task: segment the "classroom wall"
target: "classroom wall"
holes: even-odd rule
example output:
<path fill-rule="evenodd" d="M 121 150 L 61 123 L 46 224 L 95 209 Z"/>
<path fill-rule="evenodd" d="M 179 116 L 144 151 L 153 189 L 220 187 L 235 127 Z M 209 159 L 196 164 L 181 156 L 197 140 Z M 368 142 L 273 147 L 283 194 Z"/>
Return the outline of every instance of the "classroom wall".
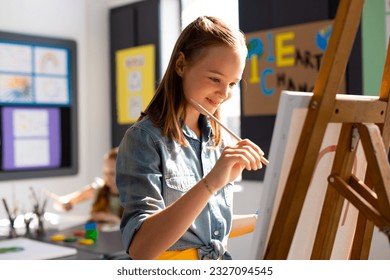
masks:
<path fill-rule="evenodd" d="M 108 21 L 107 0 L 1 0 L 0 5 L 0 31 L 21 33 L 49 37 L 71 39 L 76 41 L 78 50 L 77 56 L 78 84 L 78 119 L 79 171 L 77 175 L 71 176 L 6 181 L 0 182 L 0 197 L 5 197 L 12 208 L 14 200 L 28 212 L 31 208 L 29 187 L 33 187 L 38 193 L 44 188 L 60 194 L 64 194 L 78 189 L 82 186 L 92 181 L 94 177 L 101 174 L 102 164 L 102 155 L 110 148 L 109 125 L 110 121 L 107 106 L 109 99 L 108 60 Z M 83 212 L 90 207 L 84 204 L 76 207 L 75 211 Z M 6 217 L 3 206 L 0 206 L 0 219 Z M 49 205 L 48 212 L 53 209 Z"/>
<path fill-rule="evenodd" d="M 6 198 L 12 208 L 14 200 L 28 212 L 31 204 L 29 187 L 33 187 L 39 194 L 44 188 L 61 195 L 74 191 L 91 182 L 95 176 L 102 176 L 102 156 L 111 146 L 111 116 L 108 104 L 110 104 L 109 43 L 109 9 L 115 7 L 140 1 L 138 0 L 0 0 L 0 31 L 76 40 L 77 45 L 78 97 L 78 130 L 79 170 L 78 174 L 71 176 L 5 181 L 0 182 L 0 198 Z M 179 17 L 172 16 L 178 7 L 179 0 L 164 0 L 161 6 L 161 18 L 164 18 L 162 28 L 169 30 L 161 43 L 161 52 L 165 54 L 161 64 L 162 69 L 165 69 L 171 50 L 179 32 Z M 89 213 L 90 202 L 78 204 L 72 214 Z M 0 205 L 0 219 L 5 218 L 6 214 L 3 206 Z M 55 212 L 50 204 L 47 210 Z"/>

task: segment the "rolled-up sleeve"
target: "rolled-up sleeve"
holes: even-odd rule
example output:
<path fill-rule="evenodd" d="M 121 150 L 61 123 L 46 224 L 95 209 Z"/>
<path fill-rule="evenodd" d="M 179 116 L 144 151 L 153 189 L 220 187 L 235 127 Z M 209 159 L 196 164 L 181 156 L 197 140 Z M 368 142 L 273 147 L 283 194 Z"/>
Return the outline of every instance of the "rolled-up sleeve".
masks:
<path fill-rule="evenodd" d="M 149 216 L 165 208 L 179 199 L 210 171 L 220 156 L 223 146 L 217 148 L 213 146 L 211 136 L 212 130 L 211 125 L 206 117 L 200 119 L 202 134 L 200 140 L 191 129 L 184 125 L 182 131 L 189 145 L 181 145 L 170 137 L 163 136 L 161 128 L 154 126 L 150 120 L 146 117 L 129 128 L 123 138 L 119 148 L 117 163 L 117 185 L 119 190 L 121 203 L 124 208 L 124 212 L 121 223 L 122 238 L 124 246 L 127 251 L 135 234 Z M 231 197 L 228 187 L 210 198 L 208 204 L 193 222 L 188 229 L 168 250 L 182 250 L 190 248 L 202 248 L 206 251 L 218 253 L 218 256 L 224 252 L 215 248 L 225 248 L 227 236 L 231 229 L 232 211 Z"/>
<path fill-rule="evenodd" d="M 119 192 L 121 204 L 124 208 L 121 224 L 122 240 L 124 248 L 128 249 L 135 233 L 139 229 L 146 218 L 152 214 L 164 208 L 165 204 L 162 195 L 161 153 L 156 139 L 149 133 L 141 128 L 134 126 L 128 129 L 121 142 L 117 160 L 117 175 L 116 179 Z"/>

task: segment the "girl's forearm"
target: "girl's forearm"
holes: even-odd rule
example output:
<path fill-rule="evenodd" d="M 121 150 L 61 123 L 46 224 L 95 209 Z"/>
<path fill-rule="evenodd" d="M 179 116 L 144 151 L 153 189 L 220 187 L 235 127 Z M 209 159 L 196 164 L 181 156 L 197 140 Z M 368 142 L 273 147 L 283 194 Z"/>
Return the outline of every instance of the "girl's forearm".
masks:
<path fill-rule="evenodd" d="M 135 235 L 130 245 L 129 250 L 130 254 L 133 259 L 154 259 L 164 252 L 170 247 L 185 233 L 192 223 L 205 207 L 209 199 L 212 194 L 207 189 L 204 184 L 203 180 L 201 180 L 184 195 L 174 203 L 162 210 L 147 218 Z"/>

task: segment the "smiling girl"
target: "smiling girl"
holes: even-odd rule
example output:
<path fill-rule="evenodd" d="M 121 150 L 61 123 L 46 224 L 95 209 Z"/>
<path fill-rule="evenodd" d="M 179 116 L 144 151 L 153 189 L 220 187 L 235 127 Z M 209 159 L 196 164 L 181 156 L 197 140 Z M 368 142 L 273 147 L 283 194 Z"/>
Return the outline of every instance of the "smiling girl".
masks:
<path fill-rule="evenodd" d="M 244 169 L 257 170 L 262 168 L 261 158 L 264 152 L 248 138 L 233 144 L 230 139 L 213 120 L 200 113 L 190 100 L 194 100 L 219 119 L 221 105 L 231 97 L 233 90 L 240 83 L 246 60 L 247 50 L 244 35 L 238 30 L 233 30 L 220 20 L 214 17 L 204 16 L 198 18 L 187 26 L 178 38 L 165 74 L 157 89 L 154 97 L 137 122 L 127 130 L 120 145 L 117 162 L 117 181 L 121 202 L 125 209 L 121 224 L 123 243 L 132 259 L 232 259 L 227 247 L 227 238 L 234 229 L 232 184 Z"/>

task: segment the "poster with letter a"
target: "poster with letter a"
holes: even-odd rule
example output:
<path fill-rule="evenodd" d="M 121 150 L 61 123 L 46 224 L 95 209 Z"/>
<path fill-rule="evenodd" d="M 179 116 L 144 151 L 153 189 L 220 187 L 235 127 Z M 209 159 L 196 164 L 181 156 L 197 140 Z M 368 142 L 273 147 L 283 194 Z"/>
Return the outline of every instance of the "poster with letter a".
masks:
<path fill-rule="evenodd" d="M 243 75 L 244 84 L 242 92 L 243 112 L 243 116 L 257 116 L 276 115 L 281 92 L 283 90 L 306 92 L 312 92 L 318 75 L 323 55 L 328 44 L 328 40 L 331 34 L 333 21 L 331 20 L 320 21 L 260 31 L 246 34 L 248 53 L 246 65 Z M 345 81 L 340 86 L 340 93 L 345 93 Z"/>
<path fill-rule="evenodd" d="M 154 95 L 155 87 L 155 45 L 144 45 L 120 50 L 116 52 L 116 82 L 117 86 L 116 91 L 117 113 L 117 120 L 119 124 L 131 124 L 135 122 L 146 107 Z"/>

